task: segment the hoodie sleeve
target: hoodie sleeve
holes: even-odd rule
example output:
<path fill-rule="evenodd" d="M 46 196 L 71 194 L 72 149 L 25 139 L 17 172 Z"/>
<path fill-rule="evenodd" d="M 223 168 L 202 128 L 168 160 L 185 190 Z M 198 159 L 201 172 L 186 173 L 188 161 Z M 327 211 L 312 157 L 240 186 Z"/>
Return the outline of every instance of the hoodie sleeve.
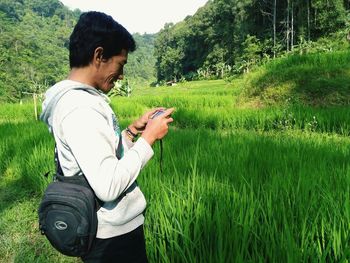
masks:
<path fill-rule="evenodd" d="M 141 137 L 134 145 L 133 144 L 120 160 L 117 159 L 115 153 L 116 138 L 104 115 L 93 108 L 85 107 L 79 107 L 66 116 L 61 123 L 61 131 L 64 137 L 65 142 L 69 147 L 80 168 L 86 177 L 98 198 L 106 202 L 115 200 L 121 194 L 135 181 L 141 170 L 153 155 L 153 151 L 150 145 Z"/>
<path fill-rule="evenodd" d="M 122 134 L 122 141 L 124 149 L 124 152 L 126 152 L 131 148 L 133 147 L 135 143 L 133 142 L 129 139 L 128 138 L 126 134 L 126 130 L 123 130 L 121 134 Z"/>

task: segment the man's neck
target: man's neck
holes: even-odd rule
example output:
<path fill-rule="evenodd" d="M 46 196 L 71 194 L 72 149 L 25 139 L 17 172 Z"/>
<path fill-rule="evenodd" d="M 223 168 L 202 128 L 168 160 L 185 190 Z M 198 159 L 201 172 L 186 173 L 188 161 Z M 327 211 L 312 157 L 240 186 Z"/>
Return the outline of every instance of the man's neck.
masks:
<path fill-rule="evenodd" d="M 79 82 L 96 88 L 96 84 L 94 81 L 94 76 L 93 71 L 89 68 L 91 67 L 83 67 L 79 68 L 72 68 L 69 74 L 67 79 Z"/>

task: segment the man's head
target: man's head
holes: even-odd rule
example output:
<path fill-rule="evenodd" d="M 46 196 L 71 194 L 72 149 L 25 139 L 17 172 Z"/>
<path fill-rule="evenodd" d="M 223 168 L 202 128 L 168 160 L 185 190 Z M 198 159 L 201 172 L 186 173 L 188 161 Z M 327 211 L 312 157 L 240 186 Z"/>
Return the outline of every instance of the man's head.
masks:
<path fill-rule="evenodd" d="M 108 59 L 115 55 L 121 54 L 122 48 L 128 52 L 131 52 L 135 50 L 135 42 L 131 34 L 121 25 L 115 21 L 112 17 L 100 12 L 95 12 L 93 11 L 84 13 L 80 16 L 79 20 L 74 29 L 70 37 L 69 50 L 70 68 L 77 68 L 87 66 L 91 63 L 96 48 L 101 47 L 103 48 L 103 58 Z"/>
<path fill-rule="evenodd" d="M 82 14 L 71 35 L 69 48 L 70 52 L 70 65 L 71 69 L 90 68 L 90 74 L 88 83 L 106 93 L 112 89 L 116 80 L 123 78 L 123 68 L 127 61 L 128 52 L 135 50 L 135 41 L 129 32 L 121 25 L 114 21 L 112 17 L 100 12 L 88 12 Z"/>

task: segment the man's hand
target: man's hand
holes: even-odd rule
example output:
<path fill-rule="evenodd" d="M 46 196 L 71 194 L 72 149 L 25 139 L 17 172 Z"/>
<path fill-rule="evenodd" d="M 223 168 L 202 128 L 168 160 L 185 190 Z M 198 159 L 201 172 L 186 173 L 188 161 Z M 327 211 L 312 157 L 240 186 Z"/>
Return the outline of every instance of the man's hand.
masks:
<path fill-rule="evenodd" d="M 159 110 L 163 111 L 166 109 L 163 107 L 158 107 L 144 113 L 139 119 L 135 121 L 130 125 L 128 127 L 131 132 L 135 134 L 139 134 L 143 132 L 149 120 L 152 116 L 154 114 Z"/>
<path fill-rule="evenodd" d="M 153 119 L 149 119 L 145 129 L 142 134 L 142 136 L 151 146 L 158 139 L 162 139 L 168 132 L 168 124 L 172 122 L 173 122 L 173 118 L 171 116 L 175 108 L 171 108 L 166 110 L 162 114 Z"/>

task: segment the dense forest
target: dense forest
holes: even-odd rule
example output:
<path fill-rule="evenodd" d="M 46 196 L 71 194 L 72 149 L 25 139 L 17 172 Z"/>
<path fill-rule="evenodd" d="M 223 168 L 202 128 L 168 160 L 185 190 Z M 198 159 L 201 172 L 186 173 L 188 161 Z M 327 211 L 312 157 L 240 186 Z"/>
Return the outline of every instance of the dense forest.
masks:
<path fill-rule="evenodd" d="M 250 71 L 253 67 L 276 57 L 283 56 L 287 54 L 334 51 L 348 46 L 346 39 L 349 27 L 349 16 L 350 0 L 344 0 L 244 0 L 209 0 L 205 6 L 199 9 L 194 16 L 189 16 L 182 22 L 175 24 L 166 24 L 157 37 L 155 44 L 156 67 L 158 81 L 177 81 L 181 79 L 195 79 L 220 78 Z"/>
<path fill-rule="evenodd" d="M 350 26 L 349 20 L 350 0 L 227 0 L 210 0 L 193 15 L 176 24 L 167 23 L 158 34 L 134 34 L 138 48 L 129 58 L 125 71 L 127 78 L 133 88 L 139 85 L 153 82 L 160 84 L 170 81 L 225 78 L 231 78 L 250 71 L 255 67 L 275 58 L 295 54 L 316 53 L 347 49 L 349 45 L 346 39 Z M 43 92 L 46 88 L 67 75 L 68 71 L 68 52 L 69 36 L 81 12 L 80 10 L 70 10 L 57 0 L 0 0 L 0 101 L 16 101 L 29 96 L 31 92 Z"/>
<path fill-rule="evenodd" d="M 27 97 L 33 92 L 41 93 L 49 86 L 62 79 L 66 76 L 69 70 L 68 57 L 68 53 L 69 37 L 75 24 L 81 13 L 80 10 L 70 10 L 57 0 L 0 0 L 0 101 L 5 102 L 15 102 Z M 142 83 L 154 81 L 155 77 L 153 49 L 154 35 L 145 35 L 135 34 L 134 37 L 136 41 L 138 48 L 130 58 L 126 70 L 131 83 Z"/>

